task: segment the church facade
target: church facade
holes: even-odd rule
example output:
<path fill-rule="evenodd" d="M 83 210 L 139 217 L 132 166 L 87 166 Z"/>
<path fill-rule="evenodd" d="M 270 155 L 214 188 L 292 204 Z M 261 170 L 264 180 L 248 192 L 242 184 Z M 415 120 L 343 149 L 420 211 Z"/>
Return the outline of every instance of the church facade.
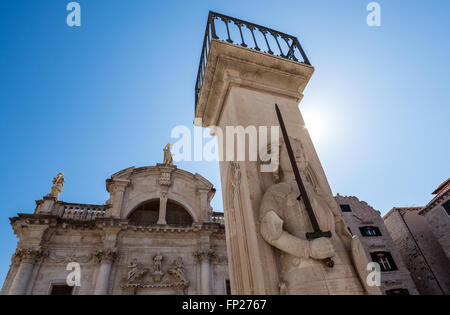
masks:
<path fill-rule="evenodd" d="M 210 204 L 215 192 L 212 184 L 202 176 L 178 169 L 170 160 L 163 164 L 140 168 L 131 167 L 114 174 L 105 183 L 111 198 L 103 205 L 87 205 L 58 201 L 59 195 L 64 185 L 64 178 L 61 173 L 54 179 L 51 192 L 38 202 L 34 214 L 22 214 L 10 219 L 13 229 L 19 240 L 17 249 L 12 258 L 12 263 L 2 289 L 2 294 L 31 294 L 35 295 L 60 294 L 131 294 L 226 294 L 229 289 L 228 272 L 223 215 L 212 211 Z M 79 286 L 69 286 L 67 280 L 71 273 L 77 269 L 73 266 L 79 266 Z"/>

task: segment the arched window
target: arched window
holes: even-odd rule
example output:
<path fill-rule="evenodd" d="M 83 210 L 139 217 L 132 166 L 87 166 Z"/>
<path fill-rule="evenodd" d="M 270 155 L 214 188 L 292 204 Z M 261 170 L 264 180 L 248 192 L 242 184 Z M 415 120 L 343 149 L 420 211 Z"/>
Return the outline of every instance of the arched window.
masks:
<path fill-rule="evenodd" d="M 170 200 L 168 200 L 167 204 L 166 217 L 166 221 L 168 225 L 188 226 L 192 225 L 193 221 L 192 217 L 184 207 Z"/>
<path fill-rule="evenodd" d="M 156 199 L 145 203 L 141 205 L 134 210 L 129 217 L 129 222 L 136 225 L 156 225 L 158 221 L 159 217 L 160 199 Z M 168 199 L 166 209 L 166 219 L 167 225 L 184 226 L 191 226 L 193 222 L 193 219 L 187 210 L 181 205 L 171 200 Z"/>
<path fill-rule="evenodd" d="M 156 199 L 145 203 L 140 206 L 133 211 L 129 217 L 129 222 L 138 225 L 153 225 L 157 223 L 159 216 L 160 199 Z"/>

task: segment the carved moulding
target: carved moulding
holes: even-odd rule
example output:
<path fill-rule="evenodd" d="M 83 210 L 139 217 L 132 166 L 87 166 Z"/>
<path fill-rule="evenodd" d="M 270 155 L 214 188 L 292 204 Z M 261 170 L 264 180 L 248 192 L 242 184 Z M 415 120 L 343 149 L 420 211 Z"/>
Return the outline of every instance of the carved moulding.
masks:
<path fill-rule="evenodd" d="M 12 257 L 12 262 L 13 264 L 17 264 L 21 262 L 31 263 L 33 264 L 39 260 L 46 258 L 48 256 L 48 252 L 41 249 L 22 248 L 18 248 Z"/>
<path fill-rule="evenodd" d="M 154 257 L 162 258 L 157 260 L 157 266 L 154 265 L 154 270 L 151 274 L 152 281 L 144 281 L 145 277 L 149 272 L 149 268 L 144 268 L 135 258 L 128 267 L 129 269 L 128 275 L 121 285 L 121 287 L 124 292 L 135 293 L 137 289 L 145 289 L 154 288 L 158 289 L 169 288 L 173 288 L 177 289 L 179 294 L 186 294 L 188 288 L 190 283 L 185 276 L 184 271 L 184 266 L 181 257 L 173 261 L 172 265 L 167 270 L 167 274 L 163 271 L 162 264 L 163 260 L 162 255 L 158 254 Z"/>
<path fill-rule="evenodd" d="M 49 262 L 54 263 L 68 263 L 73 262 L 84 263 L 88 263 L 93 259 L 94 255 L 94 254 L 83 255 L 77 256 L 77 255 L 73 253 L 65 256 L 59 256 L 53 253 L 49 255 L 48 260 Z"/>
<path fill-rule="evenodd" d="M 115 249 L 99 249 L 94 255 L 95 259 L 97 263 L 109 263 L 111 264 L 117 259 L 118 255 Z"/>

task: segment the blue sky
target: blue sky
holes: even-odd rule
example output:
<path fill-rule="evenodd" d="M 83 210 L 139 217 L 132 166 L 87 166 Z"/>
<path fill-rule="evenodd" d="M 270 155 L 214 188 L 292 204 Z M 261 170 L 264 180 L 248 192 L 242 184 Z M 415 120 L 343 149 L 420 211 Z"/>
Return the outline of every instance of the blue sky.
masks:
<path fill-rule="evenodd" d="M 297 36 L 316 70 L 300 106 L 333 191 L 346 195 L 356 195 L 384 213 L 395 206 L 421 206 L 431 199 L 431 192 L 450 175 L 449 120 L 450 116 L 449 59 L 450 2 L 446 0 L 425 1 L 381 0 L 382 27 L 370 28 L 366 23 L 368 0 L 266 1 L 218 1 L 80 0 L 83 26 L 71 29 L 66 23 L 68 0 L 5 0 L 0 2 L 0 137 L 2 152 L 0 159 L 2 206 L 0 210 L 0 283 L 4 281 L 16 243 L 8 218 L 19 212 L 32 213 L 36 201 L 49 191 L 52 177 L 62 170 L 66 175 L 66 184 L 60 199 L 70 202 L 103 204 L 107 198 L 105 179 L 115 172 L 130 166 L 152 165 L 162 160 L 162 147 L 169 141 L 172 128 L 177 125 L 192 126 L 194 105 L 194 87 L 208 9 L 267 26 Z M 219 189 L 213 203 L 215 210 L 222 211 L 218 163 L 182 162 L 177 166 L 206 176 Z"/>

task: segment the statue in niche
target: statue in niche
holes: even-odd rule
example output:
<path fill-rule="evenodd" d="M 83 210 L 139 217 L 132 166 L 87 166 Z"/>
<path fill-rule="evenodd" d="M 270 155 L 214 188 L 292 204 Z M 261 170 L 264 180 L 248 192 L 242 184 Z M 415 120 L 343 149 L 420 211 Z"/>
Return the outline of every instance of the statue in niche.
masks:
<path fill-rule="evenodd" d="M 53 184 L 51 188 L 50 193 L 46 196 L 51 197 L 53 197 L 57 199 L 58 199 L 63 189 L 64 185 L 64 181 L 65 181 L 64 177 L 64 173 L 58 173 L 58 174 L 55 179 L 54 177 L 52 182 Z"/>
<path fill-rule="evenodd" d="M 263 197 L 260 208 L 260 232 L 265 241 L 281 251 L 279 256 L 280 272 L 280 293 L 294 295 L 320 294 L 324 295 L 333 294 L 364 294 L 364 290 L 351 257 L 352 251 L 352 237 L 347 229 L 337 205 L 332 196 L 324 192 L 318 183 L 313 183 L 311 179 L 312 168 L 308 163 L 303 147 L 299 139 L 291 138 L 294 154 L 314 211 L 322 231 L 331 231 L 333 238 L 321 238 L 310 240 L 306 239 L 306 232 L 313 232 L 312 226 L 303 203 L 297 200 L 300 194 L 285 145 L 283 140 L 279 151 L 279 166 L 275 176 L 279 181 L 268 188 Z M 333 269 L 325 265 L 322 260 L 332 258 L 335 263 Z M 307 168 L 311 176 L 304 176 Z"/>
<path fill-rule="evenodd" d="M 170 150 L 171 146 L 169 142 L 164 148 L 163 150 L 164 152 L 164 159 L 163 164 L 168 165 L 173 165 L 173 155 Z"/>
<path fill-rule="evenodd" d="M 135 282 L 142 279 L 144 276 L 148 271 L 148 269 L 141 267 L 143 266 L 139 263 L 138 263 L 137 259 L 133 259 L 129 266 L 128 265 L 129 270 L 127 278 L 127 282 L 130 283 Z"/>
<path fill-rule="evenodd" d="M 164 259 L 162 255 L 158 252 L 153 258 L 153 274 L 152 276 L 154 281 L 156 282 L 160 282 L 164 274 L 162 270 L 162 262 Z"/>

